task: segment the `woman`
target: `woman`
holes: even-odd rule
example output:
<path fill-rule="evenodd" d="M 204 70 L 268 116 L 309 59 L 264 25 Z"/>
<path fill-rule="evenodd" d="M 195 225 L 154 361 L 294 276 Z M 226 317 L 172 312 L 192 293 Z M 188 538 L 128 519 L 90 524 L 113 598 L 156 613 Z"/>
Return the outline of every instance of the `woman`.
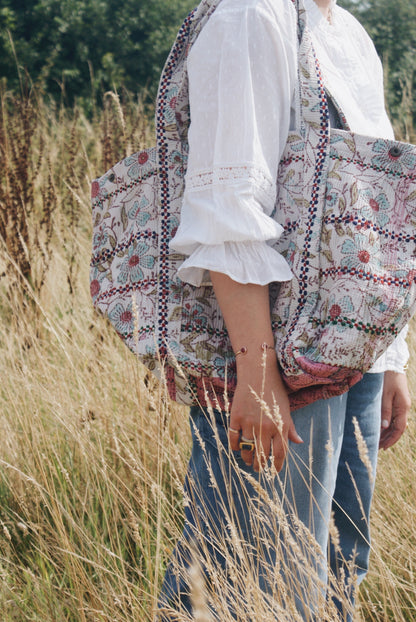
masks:
<path fill-rule="evenodd" d="M 228 417 L 216 410 L 214 432 L 210 427 L 208 413 L 195 407 L 190 411 L 194 443 L 185 489 L 187 494 L 185 529 L 166 575 L 160 603 L 160 619 L 174 619 L 173 611 L 191 611 L 186 573 L 194 557 L 202 554 L 198 534 L 214 524 L 216 536 L 206 533 L 203 546 L 211 561 L 203 564 L 207 577 L 212 581 L 210 562 L 224 570 L 228 556 L 217 547 L 235 523 L 242 537 L 263 553 L 243 558 L 258 566 L 255 574 L 265 595 L 275 593 L 276 582 L 271 587 L 270 570 L 280 560 L 267 541 L 276 535 L 276 525 L 265 528 L 255 541 L 249 500 L 260 497 L 254 481 L 260 481 L 272 500 L 277 493 L 289 520 L 290 534 L 299 533 L 298 518 L 318 541 L 320 554 L 311 563 L 323 584 L 328 580 L 324 558 L 329 547 L 329 565 L 343 588 L 332 597 L 343 619 L 352 620 L 355 587 L 367 573 L 369 550 L 369 516 L 378 448 L 388 449 L 399 439 L 407 424 L 410 402 L 404 370 L 408 355 L 403 333 L 363 379 L 343 396 L 321 400 L 291 413 L 275 354 L 269 304 L 269 284 L 292 278 L 288 264 L 270 245 L 282 234 L 278 216 L 270 217 L 275 204 L 277 168 L 290 130 L 297 126 L 295 103 L 297 84 L 297 14 L 292 0 L 222 0 L 190 51 L 188 66 L 191 115 L 189 158 L 181 223 L 170 247 L 188 256 L 178 273 L 181 279 L 194 285 L 211 282 L 225 320 L 237 361 L 237 386 Z M 326 87 L 342 110 L 352 132 L 387 138 L 394 136 L 384 108 L 382 67 L 369 37 L 353 17 L 330 0 L 304 0 L 307 18 Z M 299 569 L 295 568 L 296 581 L 303 585 L 293 596 L 300 619 L 323 619 L 318 598 Z M 262 476 L 269 457 L 280 477 Z M 365 437 L 367 458 L 359 455 L 359 435 Z M 341 122 L 334 105 L 330 104 L 330 124 Z M 280 549 L 289 567 L 290 546 L 283 544 Z M 330 543 L 331 514 L 338 534 Z M 278 406 L 279 417 L 264 416 L 265 405 L 273 413 Z M 291 580 L 287 568 L 283 571 L 286 591 Z M 226 453 L 229 446 L 235 452 L 234 459 Z M 254 394 L 263 396 L 263 407 Z M 228 610 L 234 615 L 232 598 Z M 285 608 L 285 597 L 279 603 Z"/>

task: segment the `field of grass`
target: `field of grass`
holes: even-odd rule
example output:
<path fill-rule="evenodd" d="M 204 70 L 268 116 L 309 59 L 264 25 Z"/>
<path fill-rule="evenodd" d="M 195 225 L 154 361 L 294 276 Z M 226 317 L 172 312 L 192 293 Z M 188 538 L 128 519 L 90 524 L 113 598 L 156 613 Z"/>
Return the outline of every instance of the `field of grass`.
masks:
<path fill-rule="evenodd" d="M 34 621 L 39 622 L 116 622 L 150 621 L 167 559 L 180 531 L 182 520 L 182 485 L 190 444 L 186 409 L 167 401 L 164 388 L 149 377 L 106 323 L 92 311 L 88 283 L 90 242 L 89 181 L 118 159 L 152 140 L 150 126 L 140 103 L 127 101 L 122 107 L 114 96 L 108 96 L 105 108 L 88 121 L 81 112 L 56 109 L 35 98 L 14 99 L 5 92 L 1 97 L 0 138 L 0 236 L 0 351 L 0 619 L 4 622 Z M 395 448 L 381 455 L 372 521 L 373 529 L 372 570 L 360 594 L 361 604 L 356 620 L 409 622 L 416 619 L 416 425 L 412 420 L 405 436 Z M 259 621 L 269 619 L 254 584 L 248 575 L 241 575 Z M 204 605 L 204 594 L 198 596 L 198 576 L 195 592 L 202 604 L 196 619 L 201 622 L 210 619 Z M 409 367 L 410 386 L 416 400 L 416 363 Z M 278 620 L 296 620 L 289 612 L 282 612 Z M 409 337 L 412 351 L 416 337 L 415 328 Z M 218 592 L 226 590 L 219 577 Z M 248 620 L 244 610 L 237 619 Z M 232 620 L 224 613 L 222 620 Z"/>

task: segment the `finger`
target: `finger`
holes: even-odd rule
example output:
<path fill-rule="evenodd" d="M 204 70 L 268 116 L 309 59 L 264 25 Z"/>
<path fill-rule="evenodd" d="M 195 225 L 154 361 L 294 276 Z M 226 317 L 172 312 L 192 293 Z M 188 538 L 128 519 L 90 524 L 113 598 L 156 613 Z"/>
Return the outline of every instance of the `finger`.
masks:
<path fill-rule="evenodd" d="M 256 472 L 258 472 L 263 469 L 264 469 L 269 459 L 271 454 L 272 440 L 270 433 L 263 433 L 258 441 L 256 445 L 256 450 L 254 456 L 253 467 Z"/>
<path fill-rule="evenodd" d="M 392 440 L 396 435 L 396 431 L 393 426 L 393 422 L 391 422 L 389 427 L 387 429 L 383 429 L 380 436 L 379 447 L 379 449 L 383 449 L 385 450 L 392 446 Z"/>
<path fill-rule="evenodd" d="M 301 444 L 304 443 L 303 439 L 301 438 L 297 432 L 294 424 L 292 419 L 292 421 L 289 428 L 288 435 L 288 440 L 289 440 L 297 444 Z"/>
<path fill-rule="evenodd" d="M 232 450 L 235 451 L 240 451 L 239 443 L 240 445 L 241 427 L 237 416 L 232 416 L 229 423 L 228 432 L 229 443 Z"/>
<path fill-rule="evenodd" d="M 388 429 L 383 431 L 380 438 L 380 448 L 385 450 L 389 448 L 395 444 L 400 438 L 403 434 L 406 429 L 408 417 L 407 412 L 403 412 L 392 419 L 390 425 Z"/>
<path fill-rule="evenodd" d="M 235 451 L 238 450 L 234 448 L 234 445 L 239 444 L 240 437 L 241 433 L 241 429 L 235 429 L 230 426 L 229 425 L 228 431 L 228 435 L 230 447 Z"/>
<path fill-rule="evenodd" d="M 253 464 L 255 452 L 256 442 L 256 438 L 253 427 L 250 429 L 243 429 L 240 438 L 239 447 L 243 461 L 249 466 Z M 254 445 L 253 450 L 241 449 L 241 443 L 245 442 L 249 444 L 251 443 Z"/>
<path fill-rule="evenodd" d="M 241 457 L 247 466 L 251 466 L 253 464 L 254 458 L 254 450 L 252 451 L 245 450 L 241 450 Z"/>
<path fill-rule="evenodd" d="M 393 397 L 383 394 L 382 404 L 381 411 L 381 430 L 389 430 L 392 420 L 393 402 Z"/>
<path fill-rule="evenodd" d="M 279 434 L 273 437 L 272 450 L 272 460 L 275 467 L 278 473 L 282 469 L 283 465 L 286 455 L 288 446 L 287 441 Z"/>
<path fill-rule="evenodd" d="M 386 450 L 390 448 L 399 440 L 402 435 L 402 433 L 397 430 L 393 430 L 387 434 L 380 444 L 381 449 Z"/>

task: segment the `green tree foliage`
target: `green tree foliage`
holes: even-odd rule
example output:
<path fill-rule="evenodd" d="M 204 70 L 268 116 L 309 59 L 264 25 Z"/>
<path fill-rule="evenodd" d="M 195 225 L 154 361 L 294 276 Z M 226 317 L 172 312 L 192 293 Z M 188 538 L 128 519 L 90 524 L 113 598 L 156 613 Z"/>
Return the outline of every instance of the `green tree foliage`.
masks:
<path fill-rule="evenodd" d="M 8 88 L 18 88 L 20 77 L 26 72 L 31 80 L 41 84 L 47 92 L 59 97 L 63 94 L 67 103 L 80 99 L 89 102 L 106 90 L 123 87 L 134 93 L 147 89 L 153 98 L 160 72 L 181 21 L 199 0 L 0 0 L 0 75 L 7 79 Z M 386 68 L 386 94 L 390 114 L 403 134 L 408 136 L 416 114 L 416 105 L 411 98 L 416 82 L 416 1 L 410 0 L 339 0 L 340 4 L 352 11 L 369 31 Z"/>
<path fill-rule="evenodd" d="M 185 16 L 195 4 L 195 0 L 0 0 L 0 75 L 7 78 L 8 87 L 16 87 L 19 82 L 18 73 L 27 72 L 31 80 L 41 83 L 47 91 L 55 95 L 63 93 L 70 102 L 75 98 L 91 98 L 91 89 L 94 93 L 122 86 L 135 93 L 146 87 L 154 94 L 157 79 L 179 26 Z"/>

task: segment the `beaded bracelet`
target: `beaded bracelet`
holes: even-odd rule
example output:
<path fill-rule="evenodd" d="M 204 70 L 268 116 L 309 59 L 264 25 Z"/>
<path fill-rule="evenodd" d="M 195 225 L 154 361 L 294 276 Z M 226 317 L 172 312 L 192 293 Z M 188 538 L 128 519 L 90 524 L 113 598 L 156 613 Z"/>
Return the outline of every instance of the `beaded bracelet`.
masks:
<path fill-rule="evenodd" d="M 244 346 L 234 354 L 236 358 L 239 355 L 246 355 L 248 352 L 248 347 Z M 268 350 L 269 349 L 273 349 L 274 351 L 274 346 L 272 346 L 266 343 L 262 343 L 260 347 L 260 349 L 264 352 Z"/>

